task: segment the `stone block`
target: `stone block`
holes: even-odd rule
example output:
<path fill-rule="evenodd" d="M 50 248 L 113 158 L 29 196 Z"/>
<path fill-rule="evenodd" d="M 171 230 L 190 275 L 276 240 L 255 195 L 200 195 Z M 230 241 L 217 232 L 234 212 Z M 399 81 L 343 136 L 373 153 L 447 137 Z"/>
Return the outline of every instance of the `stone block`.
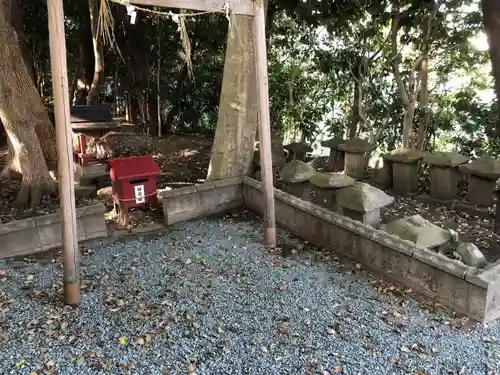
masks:
<path fill-rule="evenodd" d="M 217 205 L 238 200 L 242 200 L 242 190 L 241 186 L 235 185 L 231 185 L 233 186 L 217 187 L 215 191 L 214 203 Z"/>
<path fill-rule="evenodd" d="M 408 194 L 416 192 L 418 189 L 418 161 L 410 163 L 392 162 L 392 173 L 393 179 L 392 183 L 393 189 L 397 192 L 401 194 Z"/>
<path fill-rule="evenodd" d="M 314 203 L 321 207 L 334 212 L 339 212 L 339 208 L 337 207 L 336 200 L 336 193 L 337 189 L 324 189 L 316 187 L 314 190 Z"/>
<path fill-rule="evenodd" d="M 277 222 L 293 232 L 295 232 L 295 208 L 287 203 L 284 202 L 278 199 L 275 199 L 275 216 Z"/>
<path fill-rule="evenodd" d="M 395 277 L 399 280 L 404 282 L 407 278 L 410 272 L 411 258 L 406 254 L 386 246 L 382 248 L 382 258 L 377 260 L 382 262 L 379 264 L 375 264 L 376 267 L 383 270 L 389 276 Z"/>
<path fill-rule="evenodd" d="M 59 213 L 40 216 L 33 219 L 22 220 L 17 222 L 12 222 L 4 225 L 0 225 L 0 242 L 2 245 L 0 252 L 0 257 L 9 257 L 32 254 L 41 251 L 57 248 L 62 245 L 62 233 L 61 222 Z M 78 241 L 90 238 L 85 234 L 85 223 L 92 226 L 89 230 L 92 234 L 91 238 L 101 237 L 107 235 L 107 231 L 103 213 L 105 209 L 102 204 L 77 208 L 76 214 L 77 218 L 77 227 Z"/>
<path fill-rule="evenodd" d="M 485 269 L 480 271 L 472 269 L 466 276 L 466 280 L 470 283 L 469 294 L 469 302 L 468 309 L 470 316 L 474 313 L 479 313 L 484 310 L 484 315 L 478 318 L 483 322 L 488 322 L 496 319 L 500 317 L 500 262 L 497 262 L 490 265 Z"/>
<path fill-rule="evenodd" d="M 250 208 L 262 214 L 263 210 L 263 195 L 261 191 L 254 187 L 249 185 L 245 185 L 247 186 L 243 186 L 243 193 L 245 205 Z"/>
<path fill-rule="evenodd" d="M 217 195 L 217 191 L 216 191 L 214 186 L 214 188 L 198 191 L 198 193 L 200 201 L 200 207 L 207 208 L 223 202 L 223 201 L 220 196 Z"/>
<path fill-rule="evenodd" d="M 325 170 L 325 172 L 341 172 L 344 170 L 345 164 L 345 153 L 342 151 L 338 150 L 334 148 L 332 148 L 331 147 L 329 156 Z"/>
<path fill-rule="evenodd" d="M 304 182 L 300 183 L 289 183 L 284 187 L 284 191 L 296 197 L 305 201 L 311 202 L 312 200 L 312 193 L 313 189 L 311 184 L 308 182 Z"/>
<path fill-rule="evenodd" d="M 42 250 L 38 229 L 35 227 L 30 227 L 20 231 L 16 231 L 0 234 L 0 243 L 2 244 L 0 252 L 0 258 L 3 258 L 34 253 Z"/>
<path fill-rule="evenodd" d="M 413 216 L 401 218 L 390 222 L 381 226 L 381 229 L 388 233 L 398 236 L 402 239 L 410 241 L 420 247 L 427 248 L 433 248 L 438 247 L 450 241 L 451 235 L 449 232 L 424 219 L 419 215 L 413 215 Z"/>
<path fill-rule="evenodd" d="M 464 278 L 460 278 L 454 275 L 444 272 L 440 270 L 437 275 L 437 293 L 440 297 L 449 301 L 455 305 L 461 310 L 466 311 L 468 304 L 469 284 Z"/>
<path fill-rule="evenodd" d="M 393 177 L 392 162 L 388 160 L 383 160 L 383 167 L 377 168 L 373 171 L 373 178 L 375 183 L 379 186 L 384 189 L 392 189 Z"/>
<path fill-rule="evenodd" d="M 307 211 L 300 209 L 295 209 L 295 233 L 306 240 L 312 243 L 315 243 L 314 227 L 314 223 L 311 215 Z"/>
<path fill-rule="evenodd" d="M 341 208 L 342 215 L 346 216 L 352 219 L 363 223 L 364 224 L 372 226 L 375 228 L 379 228 L 381 221 L 380 214 L 380 210 L 378 208 L 368 212 L 360 212 L 356 211 L 346 208 Z"/>
<path fill-rule="evenodd" d="M 13 232 L 24 231 L 28 229 L 35 228 L 36 224 L 34 219 L 28 218 L 30 219 L 18 220 L 12 221 L 8 223 L 0 225 L 0 236 L 4 234 L 9 234 Z"/>
<path fill-rule="evenodd" d="M 488 294 L 488 290 L 473 284 L 469 283 L 469 287 L 468 302 L 467 309 L 468 315 L 477 320 L 483 321 L 486 311 L 486 305 Z"/>
<path fill-rule="evenodd" d="M 334 249 L 335 249 L 345 256 L 351 259 L 358 259 L 358 251 L 355 247 L 356 244 L 354 238 L 355 237 L 349 229 L 341 227 L 338 227 L 335 238 L 330 238 L 330 242 Z"/>
<path fill-rule="evenodd" d="M 345 151 L 345 164 L 344 169 L 346 174 L 351 177 L 357 179 L 363 179 L 365 176 L 366 164 L 365 153 L 352 153 Z"/>
<path fill-rule="evenodd" d="M 379 234 L 374 234 L 365 239 L 358 244 L 359 250 L 359 261 L 366 265 L 368 267 L 372 269 L 376 270 L 380 272 L 384 272 L 384 270 L 378 267 L 382 264 L 383 258 L 383 246 L 373 240 L 373 236 L 381 235 Z"/>
<path fill-rule="evenodd" d="M 58 247 L 62 245 L 62 230 L 61 223 L 59 222 L 57 223 L 47 224 L 38 227 L 39 234 L 40 240 L 40 244 L 43 250 L 52 248 L 53 247 Z"/>
<path fill-rule="evenodd" d="M 450 167 L 430 166 L 430 196 L 435 199 L 450 200 L 456 199 L 458 195 L 458 185 L 460 177 L 460 173 L 456 167 Z"/>
<path fill-rule="evenodd" d="M 418 259 L 414 258 L 411 262 L 410 269 L 407 278 L 414 288 L 421 290 L 429 295 L 435 295 L 438 290 L 438 270 L 434 267 L 423 262 Z"/>
<path fill-rule="evenodd" d="M 495 180 L 487 178 L 474 175 L 469 176 L 468 193 L 468 201 L 473 204 L 482 207 L 490 207 L 493 203 L 493 199 L 495 187 Z"/>
<path fill-rule="evenodd" d="M 173 213 L 167 214 L 165 217 L 165 225 L 170 226 L 177 223 L 186 221 L 194 219 L 198 217 L 199 215 L 199 211 L 197 210 L 194 210 L 190 211 L 180 211 Z"/>
<path fill-rule="evenodd" d="M 310 222 L 308 228 L 310 228 L 312 232 L 312 236 L 313 240 L 311 242 L 318 246 L 325 248 L 329 248 L 331 246 L 329 232 L 331 229 L 331 224 L 319 217 L 315 215 L 310 215 L 310 219 L 309 217 Z"/>
<path fill-rule="evenodd" d="M 80 218 L 81 221 L 83 225 L 84 231 L 84 235 L 87 237 L 92 234 L 102 232 L 106 227 L 104 216 L 105 215 L 88 215 L 90 216 L 85 216 Z"/>

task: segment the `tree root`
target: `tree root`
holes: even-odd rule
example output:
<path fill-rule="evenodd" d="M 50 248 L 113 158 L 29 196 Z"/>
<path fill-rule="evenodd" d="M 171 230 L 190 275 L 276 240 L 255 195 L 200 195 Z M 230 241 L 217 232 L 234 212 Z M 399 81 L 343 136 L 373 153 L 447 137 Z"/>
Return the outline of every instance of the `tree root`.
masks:
<path fill-rule="evenodd" d="M 40 205 L 45 194 L 57 194 L 57 183 L 51 174 L 44 176 L 28 177 L 28 174 L 23 174 L 14 168 L 13 168 L 12 164 L 7 164 L 1 173 L 0 176 L 8 178 L 12 180 L 21 180 L 21 184 L 20 189 L 16 197 L 11 203 L 11 207 L 16 208 L 30 208 L 34 210 Z"/>
<path fill-rule="evenodd" d="M 28 207 L 34 210 L 39 206 L 46 191 L 47 193 L 53 193 L 52 189 L 48 189 L 28 184 L 23 180 L 18 194 L 14 200 L 11 204 L 12 207 L 17 208 L 21 208 Z"/>

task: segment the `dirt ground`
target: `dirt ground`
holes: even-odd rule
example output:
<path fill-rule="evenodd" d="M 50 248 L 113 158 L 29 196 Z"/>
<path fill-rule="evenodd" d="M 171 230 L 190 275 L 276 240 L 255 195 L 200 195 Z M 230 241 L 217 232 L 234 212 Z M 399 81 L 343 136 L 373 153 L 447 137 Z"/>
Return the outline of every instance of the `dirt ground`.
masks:
<path fill-rule="evenodd" d="M 160 139 L 140 134 L 125 133 L 111 138 L 110 141 L 119 156 L 141 155 L 152 153 L 163 174 L 158 178 L 158 188 L 169 187 L 180 187 L 199 182 L 206 178 L 212 144 L 212 140 L 203 136 L 193 135 L 170 135 Z M 15 209 L 10 206 L 15 197 L 20 185 L 19 181 L 0 180 L 0 224 L 19 219 L 56 212 L 59 206 L 58 196 L 45 196 L 40 206 L 34 211 L 27 209 Z M 94 203 L 99 199 L 78 198 L 76 206 L 82 206 Z M 4 163 L 6 156 L 5 150 L 0 150 L 0 168 Z"/>
<path fill-rule="evenodd" d="M 121 155 L 143 154 L 152 153 L 156 161 L 161 168 L 162 174 L 158 181 L 158 187 L 180 187 L 201 182 L 205 179 L 208 168 L 212 143 L 212 139 L 196 135 L 170 135 L 160 139 L 139 134 L 129 134 L 123 137 L 116 137 L 110 140 L 115 150 Z M 439 226 L 452 229 L 458 232 L 462 241 L 473 242 L 484 252 L 490 262 L 500 258 L 500 249 L 499 238 L 493 234 L 494 217 L 480 218 L 452 210 L 443 206 L 427 204 L 414 198 L 396 197 L 394 204 L 382 211 L 382 220 L 385 222 L 406 216 L 417 214 Z M 13 210 L 9 204 L 14 198 L 19 185 L 17 181 L 0 181 L 0 223 L 5 223 L 17 219 L 54 212 L 58 210 L 58 200 L 56 196 L 45 197 L 42 205 L 34 213 L 30 210 Z M 80 206 L 95 202 L 97 199 L 79 199 L 76 203 Z M 0 151 L 0 165 L 2 156 Z"/>

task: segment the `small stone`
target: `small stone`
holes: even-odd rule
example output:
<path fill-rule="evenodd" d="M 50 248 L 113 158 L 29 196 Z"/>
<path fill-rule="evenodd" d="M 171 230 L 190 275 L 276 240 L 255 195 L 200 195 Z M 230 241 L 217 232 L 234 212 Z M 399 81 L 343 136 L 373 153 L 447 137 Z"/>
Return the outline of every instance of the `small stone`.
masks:
<path fill-rule="evenodd" d="M 310 179 L 311 184 L 317 187 L 326 189 L 333 188 L 333 189 L 346 187 L 351 185 L 356 181 L 353 178 L 342 173 L 326 173 L 316 172 Z"/>
<path fill-rule="evenodd" d="M 456 251 L 460 256 L 463 263 L 469 266 L 480 268 L 484 268 L 488 263 L 483 253 L 472 243 L 461 243 L 457 246 Z"/>

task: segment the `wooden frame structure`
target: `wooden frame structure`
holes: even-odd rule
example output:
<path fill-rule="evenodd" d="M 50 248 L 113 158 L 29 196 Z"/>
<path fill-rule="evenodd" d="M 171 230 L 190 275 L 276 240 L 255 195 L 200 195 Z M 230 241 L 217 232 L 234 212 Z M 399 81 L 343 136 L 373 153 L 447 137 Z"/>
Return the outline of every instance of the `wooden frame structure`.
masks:
<path fill-rule="evenodd" d="M 57 144 L 59 176 L 59 188 L 61 204 L 61 220 L 64 251 L 63 268 L 65 303 L 78 306 L 80 298 L 79 253 L 77 238 L 73 166 L 68 87 L 67 64 L 63 6 L 63 0 L 47 0 L 49 28 L 50 48 Z M 276 234 L 271 145 L 267 60 L 265 32 L 265 14 L 263 0 L 111 0 L 125 5 L 133 4 L 186 9 L 211 12 L 230 12 L 240 15 L 253 16 L 259 114 L 260 157 L 261 163 L 264 203 L 264 229 L 263 242 L 265 247 L 272 248 L 276 246 Z"/>

